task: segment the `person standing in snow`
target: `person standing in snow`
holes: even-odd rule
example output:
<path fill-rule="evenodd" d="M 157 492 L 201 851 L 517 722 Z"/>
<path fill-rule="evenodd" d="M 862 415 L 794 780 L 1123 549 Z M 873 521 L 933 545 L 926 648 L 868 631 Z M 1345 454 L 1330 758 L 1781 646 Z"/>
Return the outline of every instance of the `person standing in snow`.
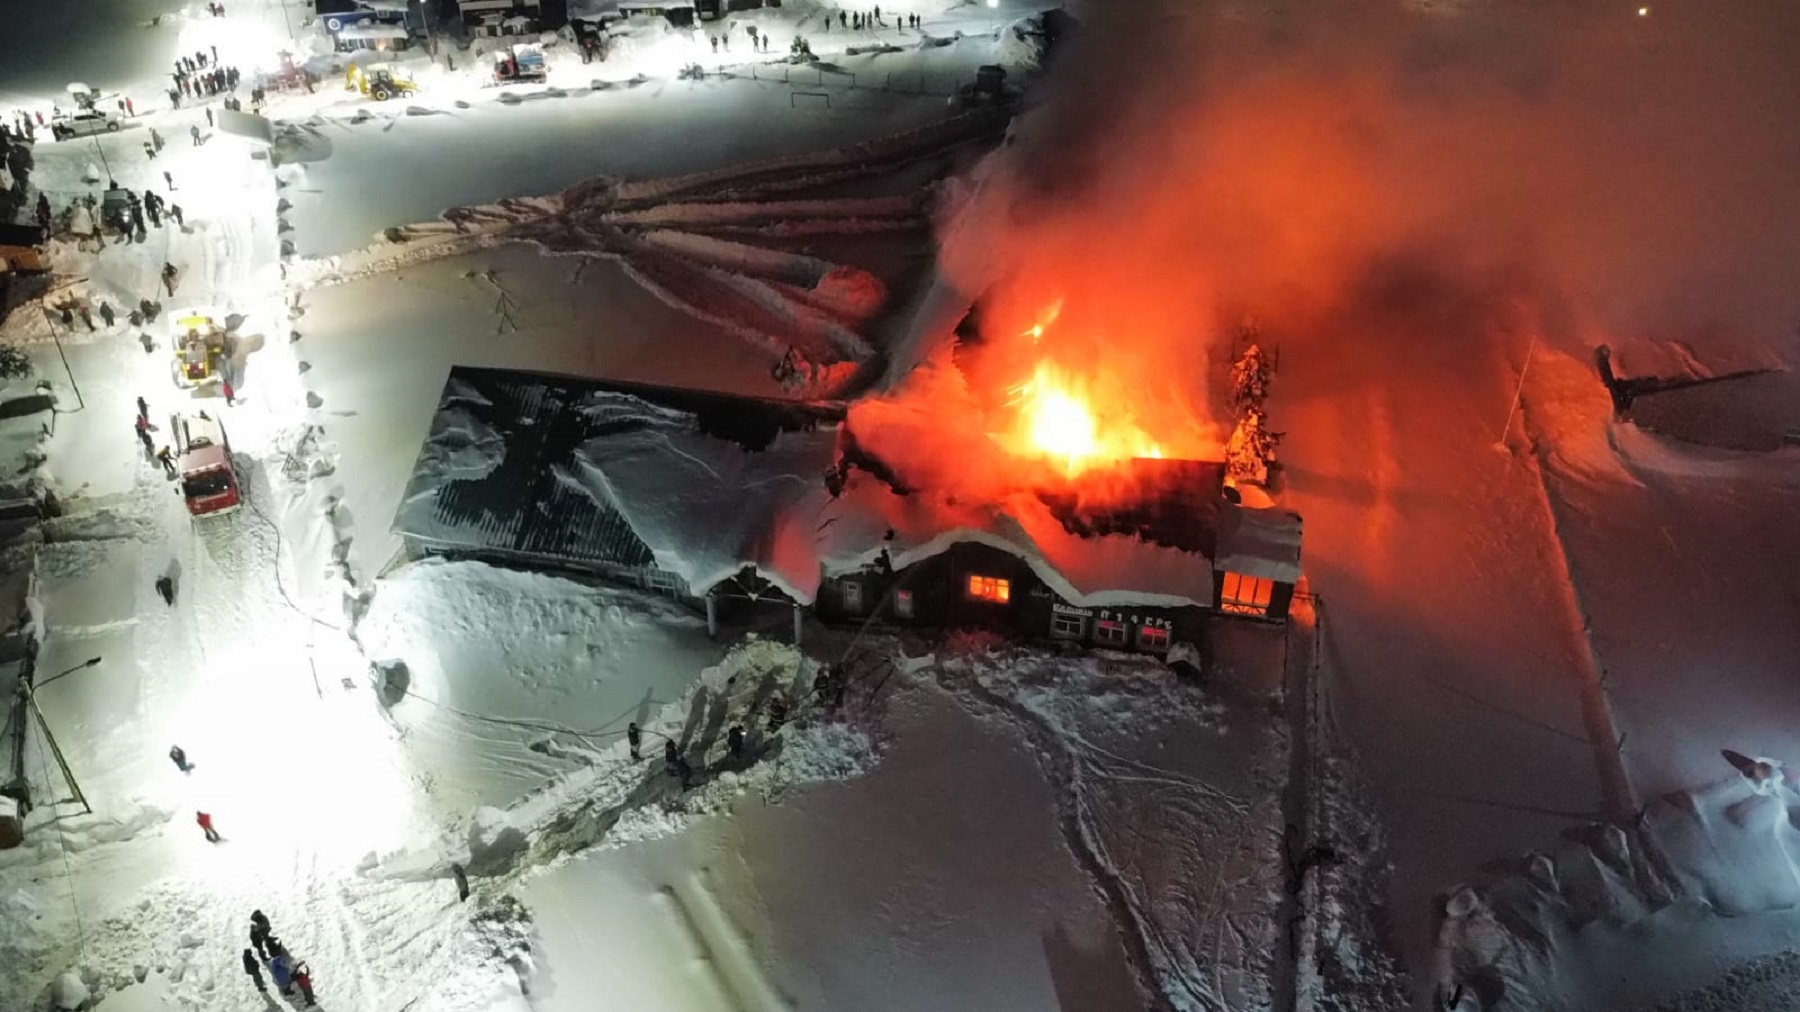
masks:
<path fill-rule="evenodd" d="M 466 871 L 460 863 L 453 863 L 450 868 L 458 890 L 459 902 L 466 902 L 470 892 Z"/>
<path fill-rule="evenodd" d="M 709 36 L 709 40 L 711 44 L 712 51 L 715 55 L 719 52 L 718 37 L 716 36 Z"/>
<path fill-rule="evenodd" d="M 314 994 L 310 974 L 310 969 L 306 961 L 300 961 L 293 967 L 293 980 L 300 992 L 304 1004 L 307 1008 L 315 1005 Z"/>
<path fill-rule="evenodd" d="M 186 755 L 183 749 L 178 745 L 172 745 L 168 753 L 170 758 L 180 771 L 184 773 L 188 773 L 192 767 L 187 761 Z"/>
<path fill-rule="evenodd" d="M 674 775 L 675 765 L 679 757 L 676 743 L 671 739 L 665 739 L 665 747 L 664 751 L 665 765 L 671 774 Z"/>
<path fill-rule="evenodd" d="M 196 822 L 202 829 L 208 842 L 220 842 L 221 837 L 214 827 L 211 814 L 199 810 L 196 814 Z"/>
<path fill-rule="evenodd" d="M 172 193 L 176 188 L 172 180 L 172 176 L 170 172 L 165 170 L 162 174 L 165 180 L 165 184 Z"/>
<path fill-rule="evenodd" d="M 235 402 L 235 394 L 233 386 L 227 378 L 222 381 L 222 392 L 228 406 L 234 406 Z"/>
<path fill-rule="evenodd" d="M 692 766 L 685 757 L 677 756 L 675 763 L 674 773 L 679 778 L 682 790 L 687 792 L 692 786 Z"/>
<path fill-rule="evenodd" d="M 274 951 L 269 960 L 271 975 L 280 993 L 284 995 L 291 995 L 293 991 L 292 984 L 292 967 L 287 953 L 272 944 Z"/>
<path fill-rule="evenodd" d="M 184 224 L 183 214 L 179 205 L 172 203 L 168 205 L 170 216 L 178 227 L 182 227 Z"/>
<path fill-rule="evenodd" d="M 177 470 L 172 457 L 171 447 L 164 445 L 157 451 L 156 459 L 164 468 L 168 477 L 172 479 L 177 476 Z M 168 601 L 172 605 L 173 601 Z"/>
<path fill-rule="evenodd" d="M 768 732 L 772 734 L 777 733 L 785 723 L 788 715 L 788 708 L 786 702 L 781 697 L 777 696 L 770 701 L 767 728 Z"/>
<path fill-rule="evenodd" d="M 628 726 L 627 735 L 631 758 L 634 762 L 641 760 L 640 748 L 641 744 L 641 730 L 636 722 L 631 722 Z"/>
<path fill-rule="evenodd" d="M 245 971 L 252 979 L 259 992 L 266 995 L 267 987 L 262 977 L 259 964 L 252 950 L 246 947 L 241 955 Z"/>
<path fill-rule="evenodd" d="M 96 329 L 93 324 L 90 312 L 85 303 L 78 303 L 76 307 L 77 312 L 88 331 L 92 333 Z"/>
<path fill-rule="evenodd" d="M 848 18 L 846 12 L 840 9 L 838 13 L 839 24 L 841 29 L 848 27 Z"/>
<path fill-rule="evenodd" d="M 742 725 L 734 724 L 729 730 L 727 736 L 728 749 L 733 759 L 741 759 L 743 754 L 745 739 L 745 731 Z"/>
<path fill-rule="evenodd" d="M 114 326 L 115 320 L 115 314 L 109 303 L 103 301 L 99 308 L 100 315 L 105 326 L 110 329 Z M 138 401 L 142 404 L 141 396 Z M 142 414 L 144 409 L 140 408 Z"/>
<path fill-rule="evenodd" d="M 251 914 L 250 938 L 256 953 L 266 959 L 269 953 L 268 946 L 271 928 L 268 918 L 258 909 Z"/>
<path fill-rule="evenodd" d="M 175 280 L 177 276 L 177 268 L 171 263 L 166 262 L 163 267 L 161 273 L 161 278 L 170 297 L 175 293 Z"/>
<path fill-rule="evenodd" d="M 140 417 L 134 425 L 138 436 L 145 449 L 147 455 L 153 456 L 155 449 L 153 440 L 150 434 L 150 427 L 146 418 Z"/>
<path fill-rule="evenodd" d="M 175 601 L 176 593 L 172 577 L 165 573 L 155 581 L 155 589 L 164 600 L 166 605 L 172 607 Z"/>

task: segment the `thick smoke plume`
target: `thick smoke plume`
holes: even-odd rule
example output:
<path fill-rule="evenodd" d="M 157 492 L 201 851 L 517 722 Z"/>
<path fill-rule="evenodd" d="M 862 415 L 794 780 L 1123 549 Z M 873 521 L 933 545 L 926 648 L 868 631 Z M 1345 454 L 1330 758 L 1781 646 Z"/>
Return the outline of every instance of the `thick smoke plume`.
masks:
<path fill-rule="evenodd" d="M 1246 313 L 1289 331 L 1328 337 L 1334 315 L 1351 312 L 1393 264 L 1424 265 L 1471 288 L 1532 302 L 1539 318 L 1566 323 L 1552 340 L 1725 336 L 1793 350 L 1800 296 L 1800 4 L 1770 0 L 1656 2 L 1643 17 L 1633 4 L 1560 0 L 1507 4 L 1304 3 L 1270 11 L 1178 0 L 1095 1 L 1074 8 L 1082 27 L 944 242 L 947 270 L 964 289 L 992 291 L 991 333 L 1014 335 L 1060 299 L 1062 311 L 1042 347 L 1074 368 L 1121 371 L 1145 401 L 1205 395 L 1200 367 Z"/>

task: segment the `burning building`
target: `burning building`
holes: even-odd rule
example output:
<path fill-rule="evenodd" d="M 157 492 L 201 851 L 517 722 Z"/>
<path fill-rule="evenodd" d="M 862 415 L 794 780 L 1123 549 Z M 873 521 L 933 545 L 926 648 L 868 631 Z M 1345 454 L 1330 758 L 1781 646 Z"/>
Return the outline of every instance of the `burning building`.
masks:
<path fill-rule="evenodd" d="M 941 417 L 906 400 L 873 400 L 847 405 L 785 402 L 550 375 L 461 367 L 452 371 L 393 526 L 414 555 L 441 555 L 588 572 L 689 600 L 715 623 L 748 604 L 792 609 L 797 635 L 801 617 L 934 628 L 984 628 L 1022 637 L 1157 652 L 1202 641 L 1207 617 L 1217 613 L 1284 618 L 1299 574 L 1299 517 L 1232 501 L 1221 463 L 1147 456 L 1081 462 L 1024 460 L 1014 467 L 975 421 L 956 431 L 957 411 Z"/>

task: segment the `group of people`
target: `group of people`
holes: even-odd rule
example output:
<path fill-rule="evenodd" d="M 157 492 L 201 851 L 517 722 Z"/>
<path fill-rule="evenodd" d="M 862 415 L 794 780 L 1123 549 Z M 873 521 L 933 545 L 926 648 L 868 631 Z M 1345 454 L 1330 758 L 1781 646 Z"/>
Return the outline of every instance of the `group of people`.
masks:
<path fill-rule="evenodd" d="M 295 960 L 277 937 L 273 935 L 270 920 L 259 909 L 251 913 L 250 939 L 252 946 L 243 950 L 242 959 L 246 974 L 251 977 L 259 992 L 268 993 L 262 974 L 262 966 L 266 964 L 278 990 L 285 996 L 292 996 L 297 988 L 304 1005 L 309 1007 L 316 1004 L 309 966 L 304 960 Z"/>
<path fill-rule="evenodd" d="M 8 124 L 0 125 L 0 130 L 4 130 L 11 138 L 25 141 L 27 143 L 35 143 L 35 128 L 47 125 L 42 112 L 35 113 L 35 123 L 33 115 L 22 110 L 17 110 Z"/>
<path fill-rule="evenodd" d="M 171 76 L 176 84 L 168 92 L 173 107 L 180 108 L 182 97 L 195 98 L 211 97 L 227 91 L 235 91 L 240 80 L 240 72 L 235 66 L 220 66 L 216 47 L 212 47 L 210 57 L 206 51 L 197 51 L 192 57 L 184 56 L 177 59 Z"/>
<path fill-rule="evenodd" d="M 882 16 L 881 9 L 877 4 L 869 14 L 845 12 L 841 9 L 837 11 L 837 21 L 841 29 L 859 30 L 888 27 Z M 909 13 L 896 18 L 897 26 L 904 28 L 920 29 L 922 22 L 921 15 Z M 822 31 L 830 32 L 832 17 L 828 12 L 823 20 Z"/>

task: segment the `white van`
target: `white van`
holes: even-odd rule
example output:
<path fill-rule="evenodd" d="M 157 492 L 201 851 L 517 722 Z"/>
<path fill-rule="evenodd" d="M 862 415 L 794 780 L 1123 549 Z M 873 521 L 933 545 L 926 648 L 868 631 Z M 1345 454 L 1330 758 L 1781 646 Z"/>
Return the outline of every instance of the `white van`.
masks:
<path fill-rule="evenodd" d="M 122 127 L 123 119 L 115 113 L 88 108 L 72 115 L 58 117 L 52 120 L 51 128 L 54 139 L 61 140 L 82 136 L 89 136 L 105 132 L 118 132 Z"/>

